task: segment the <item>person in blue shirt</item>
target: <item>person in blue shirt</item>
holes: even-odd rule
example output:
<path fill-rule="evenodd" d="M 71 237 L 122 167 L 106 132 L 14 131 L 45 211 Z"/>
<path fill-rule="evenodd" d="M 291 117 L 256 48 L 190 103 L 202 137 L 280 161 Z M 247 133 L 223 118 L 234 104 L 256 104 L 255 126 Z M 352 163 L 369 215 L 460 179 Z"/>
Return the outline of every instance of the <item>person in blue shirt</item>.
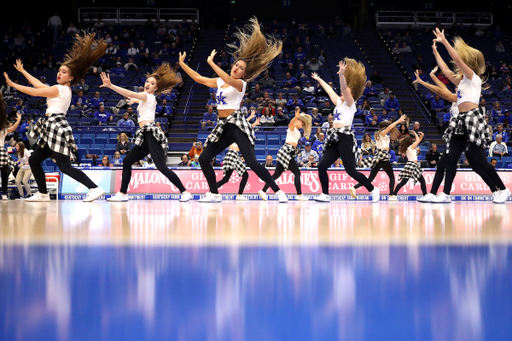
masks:
<path fill-rule="evenodd" d="M 297 94 L 293 94 L 291 99 L 289 100 L 288 101 L 286 106 L 289 112 L 291 112 L 295 110 L 295 107 L 299 106 L 301 109 L 301 111 L 304 106 L 304 103 L 298 98 Z"/>
<path fill-rule="evenodd" d="M 496 141 L 496 136 L 500 135 L 502 136 L 502 140 L 505 144 L 506 143 L 509 141 L 509 135 L 504 131 L 503 130 L 503 123 L 502 125 L 501 123 L 496 125 L 497 132 L 493 134 L 493 141 Z"/>
<path fill-rule="evenodd" d="M 448 112 L 444 114 L 443 119 L 442 126 L 442 130 L 443 132 L 447 129 L 449 122 L 451 118 L 451 114 L 452 113 Z"/>
<path fill-rule="evenodd" d="M 395 97 L 393 93 L 391 93 L 390 92 L 389 97 L 385 102 L 384 107 L 385 105 L 386 110 L 391 111 L 397 111 L 400 109 L 400 105 L 397 99 L 395 99 Z"/>
<path fill-rule="evenodd" d="M 214 127 L 217 123 L 217 114 L 213 111 L 213 107 L 208 105 L 207 110 L 208 111 L 203 114 L 203 118 L 201 122 L 201 126 L 202 130 L 205 130 L 207 126 L 209 126 Z"/>
<path fill-rule="evenodd" d="M 158 105 L 156 108 L 156 116 L 165 118 L 169 121 L 171 121 L 173 114 L 172 106 L 170 105 L 168 105 L 168 103 L 166 99 L 163 99 L 161 105 Z"/>
<path fill-rule="evenodd" d="M 422 69 L 418 69 L 417 72 L 420 79 L 425 82 L 428 82 L 426 75 L 424 74 Z M 413 84 L 415 89 L 417 90 L 418 84 L 417 86 L 417 82 L 414 82 L 416 79 L 417 77 L 415 72 L 415 76 L 413 77 Z"/>
<path fill-rule="evenodd" d="M 96 91 L 94 96 L 90 101 L 90 106 L 94 108 L 98 109 L 100 105 L 104 103 L 104 100 L 101 96 L 100 98 L 100 93 L 97 91 Z"/>
<path fill-rule="evenodd" d="M 491 113 L 492 117 L 496 119 L 502 115 L 502 110 L 501 105 L 499 101 L 495 101 L 494 104 L 493 108 L 491 109 Z"/>
<path fill-rule="evenodd" d="M 298 63 L 305 62 L 306 60 L 306 55 L 303 50 L 302 52 L 302 47 L 298 47 L 300 48 L 297 48 L 297 52 L 295 52 L 295 61 Z"/>
<path fill-rule="evenodd" d="M 312 146 L 312 150 L 316 151 L 321 159 L 323 152 L 324 145 L 325 135 L 324 133 L 320 133 L 319 136 L 319 138 L 314 141 Z"/>
<path fill-rule="evenodd" d="M 164 93 L 159 96 L 160 99 L 163 100 L 165 99 L 166 100 L 169 102 L 171 101 L 175 101 L 177 97 L 176 94 L 171 92 L 172 93 Z"/>
<path fill-rule="evenodd" d="M 378 97 L 378 93 L 377 95 L 375 88 L 372 86 L 372 82 L 371 81 L 367 81 L 366 83 L 366 87 L 364 89 L 363 95 L 367 97 Z"/>
<path fill-rule="evenodd" d="M 394 150 L 390 149 L 389 152 L 390 158 L 390 162 L 392 163 L 397 162 L 397 159 L 396 154 Z"/>
<path fill-rule="evenodd" d="M 498 122 L 504 124 L 502 123 L 507 123 L 503 125 L 505 125 L 509 126 L 512 125 L 512 116 L 510 116 L 510 113 L 508 109 L 504 109 L 506 110 L 503 110 L 503 115 L 499 118 Z"/>
<path fill-rule="evenodd" d="M 436 95 L 431 89 L 430 92 L 426 95 L 425 96 L 426 101 L 429 102 L 433 101 L 435 98 Z"/>
<path fill-rule="evenodd" d="M 135 125 L 133 121 L 129 118 L 129 115 L 126 111 L 123 115 L 123 119 L 122 117 L 117 123 L 117 126 L 120 127 L 135 127 Z"/>
<path fill-rule="evenodd" d="M 388 113 L 386 109 L 383 109 L 382 111 L 382 115 L 378 118 L 378 122 L 379 124 L 383 121 L 391 121 L 392 119 L 392 118 Z"/>
<path fill-rule="evenodd" d="M 121 62 L 116 62 L 116 67 L 110 69 L 110 73 L 113 74 L 120 76 L 124 76 L 126 72 L 125 68 L 123 67 Z"/>
<path fill-rule="evenodd" d="M 217 106 L 216 95 L 215 93 L 211 93 L 210 95 L 211 97 L 209 101 L 208 100 L 206 107 L 211 106 L 215 109 Z"/>
<path fill-rule="evenodd" d="M 320 127 L 323 123 L 323 118 L 321 114 L 320 115 L 317 108 L 313 108 L 312 111 L 311 115 L 312 117 L 312 125 Z"/>
<path fill-rule="evenodd" d="M 83 90 L 79 90 L 77 95 L 73 97 L 72 101 L 71 102 L 71 109 L 86 109 L 89 103 L 88 99 L 84 96 L 84 94 Z"/>
<path fill-rule="evenodd" d="M 372 124 L 373 118 L 376 114 L 375 115 L 375 110 L 374 108 L 370 108 L 369 114 L 365 117 L 365 126 L 370 126 Z"/>
<path fill-rule="evenodd" d="M 294 89 L 300 91 L 300 87 L 298 87 L 298 83 L 296 78 L 291 76 L 292 75 L 288 72 L 287 71 L 285 78 L 286 79 L 282 81 L 282 85 L 281 83 L 283 89 L 289 89 L 287 90 Z"/>
<path fill-rule="evenodd" d="M 113 120 L 113 115 L 106 111 L 104 105 L 100 105 L 98 110 L 94 114 L 94 118 L 91 122 L 90 124 L 91 126 L 98 125 L 107 125 L 107 122 L 112 122 Z"/>
<path fill-rule="evenodd" d="M 436 121 L 438 113 L 444 110 L 445 104 L 443 100 L 441 99 L 439 95 L 436 95 L 434 99 L 434 100 L 431 101 L 431 117 L 433 121 Z"/>

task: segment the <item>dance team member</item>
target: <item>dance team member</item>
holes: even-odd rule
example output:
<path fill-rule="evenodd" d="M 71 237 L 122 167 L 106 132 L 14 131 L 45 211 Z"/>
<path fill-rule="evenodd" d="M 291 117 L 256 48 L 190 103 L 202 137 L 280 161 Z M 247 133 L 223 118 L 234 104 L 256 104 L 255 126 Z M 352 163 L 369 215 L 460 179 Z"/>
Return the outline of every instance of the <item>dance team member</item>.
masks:
<path fill-rule="evenodd" d="M 0 170 L 2 190 L 2 201 L 8 200 L 8 181 L 10 172 L 14 169 L 15 165 L 13 160 L 7 152 L 4 146 L 6 136 L 16 130 L 20 122 L 22 117 L 21 113 L 17 112 L 17 119 L 15 123 L 10 127 L 8 127 L 8 118 L 6 110 L 7 105 L 4 101 L 3 96 L 0 92 Z"/>
<path fill-rule="evenodd" d="M 240 201 L 248 201 L 249 199 L 244 196 L 243 197 L 243 193 L 249 177 L 245 164 L 239 154 L 239 149 L 236 143 L 234 143 L 228 147 L 228 151 L 225 156 L 223 160 L 223 171 L 224 175 L 222 179 L 216 184 L 218 188 L 222 186 L 228 182 L 233 172 L 236 171 L 238 175 L 241 179 L 239 186 L 239 190 L 235 200 Z"/>
<path fill-rule="evenodd" d="M 104 190 L 96 185 L 83 171 L 73 167 L 70 162 L 74 152 L 78 149 L 70 126 L 65 117 L 71 102 L 72 94 L 71 86 L 76 85 L 86 74 L 89 69 L 105 52 L 107 45 L 103 39 L 95 40 L 95 33 L 81 37 L 77 36 L 75 43 L 65 56 L 64 61 L 57 74 L 57 85 L 49 86 L 44 84 L 24 70 L 21 60 L 17 60 L 15 67 L 34 87 L 23 86 L 13 83 L 4 72 L 8 85 L 30 96 L 47 98 L 47 105 L 46 116 L 38 120 L 36 126 L 30 133 L 30 137 L 34 139 L 40 138 L 37 146 L 29 159 L 29 163 L 40 192 L 24 201 L 31 202 L 51 201 L 47 190 L 45 174 L 41 163 L 48 158 L 53 158 L 62 172 L 87 187 L 89 191 L 83 202 L 91 202 L 104 194 Z"/>

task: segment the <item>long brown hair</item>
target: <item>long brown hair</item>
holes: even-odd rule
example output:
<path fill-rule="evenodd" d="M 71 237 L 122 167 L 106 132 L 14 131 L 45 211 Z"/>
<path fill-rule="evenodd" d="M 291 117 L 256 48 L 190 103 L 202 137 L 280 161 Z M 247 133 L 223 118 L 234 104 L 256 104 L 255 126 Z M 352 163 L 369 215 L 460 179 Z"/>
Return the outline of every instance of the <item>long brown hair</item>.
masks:
<path fill-rule="evenodd" d="M 249 20 L 249 24 L 245 26 L 244 30 L 240 30 L 234 35 L 240 40 L 240 46 L 229 44 L 227 45 L 235 51 L 233 55 L 237 61 L 241 60 L 246 63 L 245 77 L 244 78 L 247 82 L 251 81 L 268 68 L 271 61 L 281 53 L 282 49 L 282 41 L 271 37 L 267 37 L 262 33 L 258 19 L 254 17 Z"/>
<path fill-rule="evenodd" d="M 171 91 L 173 87 L 180 83 L 181 83 L 182 79 L 175 72 L 174 68 L 167 63 L 162 63 L 159 67 L 150 74 L 146 74 L 147 78 L 153 77 L 157 82 L 157 88 L 156 93 L 159 94 L 163 93 L 167 93 Z"/>
<path fill-rule="evenodd" d="M 374 135 L 375 140 L 376 140 L 380 139 L 381 135 L 380 135 L 382 131 L 386 129 L 391 123 L 390 121 L 383 121 L 379 124 L 379 128 L 380 128 Z M 389 135 L 394 137 L 397 138 L 400 133 L 395 126 L 395 127 L 390 130 Z"/>
<path fill-rule="evenodd" d="M 303 133 L 306 138 L 310 138 L 309 137 L 311 133 L 312 123 L 312 117 L 308 114 L 301 113 L 298 119 L 304 123 Z"/>
<path fill-rule="evenodd" d="M 109 156 L 105 155 L 102 157 L 102 160 L 100 166 L 104 166 L 103 160 L 106 156 L 107 160 L 107 168 L 110 164 L 110 161 Z"/>
<path fill-rule="evenodd" d="M 366 84 L 366 74 L 365 67 L 362 63 L 350 58 L 346 57 L 343 59 L 346 63 L 346 69 L 344 74 L 347 84 L 351 91 L 352 96 L 355 103 L 362 95 Z"/>
<path fill-rule="evenodd" d="M 71 74 L 74 78 L 70 83 L 72 86 L 77 84 L 79 80 L 84 77 L 91 66 L 103 56 L 106 50 L 107 46 L 106 42 L 103 39 L 95 40 L 95 33 L 91 33 L 82 37 L 76 34 L 76 41 L 64 58 L 63 66 L 67 66 L 70 70 Z"/>
<path fill-rule="evenodd" d="M 411 136 L 409 135 L 407 135 L 400 141 L 398 150 L 399 154 L 404 155 L 409 147 L 413 144 L 413 140 Z"/>
<path fill-rule="evenodd" d="M 7 120 L 8 122 L 7 115 L 6 111 L 7 109 L 7 105 L 4 100 L 3 95 L 0 91 L 0 129 L 3 129 L 7 127 Z"/>
<path fill-rule="evenodd" d="M 486 69 L 485 58 L 482 52 L 478 50 L 467 45 L 464 40 L 460 37 L 455 37 L 453 41 L 454 45 L 453 47 L 457 52 L 460 57 L 465 64 L 474 71 L 477 76 L 482 76 Z M 463 77 L 463 73 L 455 63 L 456 62 L 452 61 L 452 65 L 454 65 L 454 71 L 456 74 L 456 79 L 460 81 Z M 482 83 L 486 80 L 482 79 Z"/>
<path fill-rule="evenodd" d="M 25 156 L 25 150 L 26 148 L 23 142 L 20 142 L 22 141 L 16 143 L 19 145 L 19 149 L 18 149 L 16 154 L 19 159 L 21 156 L 21 158 Z"/>

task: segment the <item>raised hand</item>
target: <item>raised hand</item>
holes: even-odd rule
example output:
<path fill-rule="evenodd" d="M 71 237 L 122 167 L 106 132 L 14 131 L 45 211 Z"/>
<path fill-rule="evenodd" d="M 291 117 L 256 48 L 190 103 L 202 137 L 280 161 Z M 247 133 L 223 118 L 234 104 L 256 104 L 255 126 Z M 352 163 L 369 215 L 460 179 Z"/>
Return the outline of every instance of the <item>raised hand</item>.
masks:
<path fill-rule="evenodd" d="M 258 117 L 255 121 L 254 125 L 260 125 L 260 123 L 261 117 Z"/>
<path fill-rule="evenodd" d="M 215 49 L 213 50 L 212 51 L 210 55 L 207 59 L 208 64 L 209 63 L 214 61 L 214 58 L 216 54 L 216 50 Z"/>
<path fill-rule="evenodd" d="M 17 121 L 21 121 L 22 115 L 19 111 L 16 115 Z"/>
<path fill-rule="evenodd" d="M 128 105 L 132 105 L 136 103 L 138 103 L 138 101 L 137 100 L 133 98 L 127 97 L 128 101 L 127 102 Z"/>
<path fill-rule="evenodd" d="M 16 62 L 16 64 L 14 64 L 14 68 L 15 67 L 17 71 L 22 72 L 24 71 L 24 68 L 21 60 L 19 59 L 17 59 Z"/>
<path fill-rule="evenodd" d="M 108 87 L 112 86 L 109 76 L 109 75 L 104 72 L 102 72 L 100 76 L 103 83 L 104 84 L 100 85 L 100 89 L 102 87 Z"/>
<path fill-rule="evenodd" d="M 433 44 L 432 47 L 434 55 L 436 52 L 437 54 L 437 41 L 435 40 L 433 40 Z"/>
<path fill-rule="evenodd" d="M 435 74 L 438 70 L 438 66 L 435 66 L 433 70 L 432 69 L 431 74 L 434 73 Z"/>
<path fill-rule="evenodd" d="M 436 37 L 437 38 L 432 41 L 437 42 L 443 43 L 446 42 L 446 38 L 444 32 L 444 28 L 443 30 L 439 30 L 439 28 L 436 28 L 433 32 Z"/>
<path fill-rule="evenodd" d="M 179 62 L 180 64 L 184 64 L 186 59 L 186 52 L 179 52 Z"/>
<path fill-rule="evenodd" d="M 346 62 L 343 60 L 342 59 L 339 63 L 339 72 L 338 70 L 337 74 L 341 74 L 343 75 L 346 69 Z"/>
<path fill-rule="evenodd" d="M 318 81 L 320 78 L 316 72 L 314 72 L 311 74 L 311 78 L 313 78 L 313 79 Z"/>
<path fill-rule="evenodd" d="M 407 116 L 405 115 L 403 115 L 399 117 L 398 122 L 405 122 L 407 120 Z"/>
<path fill-rule="evenodd" d="M 419 83 L 423 82 L 422 81 L 419 74 L 419 70 L 416 70 L 415 73 L 416 78 L 415 79 L 413 82 L 414 83 L 418 82 Z"/>
<path fill-rule="evenodd" d="M 300 107 L 296 106 L 298 107 L 295 107 L 295 115 L 296 117 L 300 116 L 301 111 Z"/>
<path fill-rule="evenodd" d="M 15 87 L 15 83 L 11 81 L 7 73 L 5 72 L 4 71 L 4 76 L 6 80 L 6 82 L 9 86 L 14 87 Z"/>

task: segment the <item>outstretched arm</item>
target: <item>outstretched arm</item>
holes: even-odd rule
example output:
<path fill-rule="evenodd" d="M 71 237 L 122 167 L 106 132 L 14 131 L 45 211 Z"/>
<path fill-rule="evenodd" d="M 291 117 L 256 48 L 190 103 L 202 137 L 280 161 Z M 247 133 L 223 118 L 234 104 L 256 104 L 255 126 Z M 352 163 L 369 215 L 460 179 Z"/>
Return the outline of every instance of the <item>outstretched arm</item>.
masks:
<path fill-rule="evenodd" d="M 385 129 L 379 134 L 383 137 L 387 134 L 394 128 L 399 124 L 406 121 L 407 117 L 406 115 L 402 115 L 398 120 L 392 123 Z"/>
<path fill-rule="evenodd" d="M 329 96 L 334 105 L 336 105 L 339 98 L 339 97 L 335 92 L 324 80 L 319 77 L 317 73 L 312 73 L 311 76 L 314 79 L 319 83 Z"/>
<path fill-rule="evenodd" d="M 33 88 L 17 84 L 11 81 L 8 75 L 4 71 L 4 75 L 6 79 L 7 84 L 12 87 L 28 95 L 37 97 L 41 97 L 54 98 L 59 96 L 59 92 L 56 86 L 40 88 Z"/>
<path fill-rule="evenodd" d="M 17 113 L 16 119 L 17 118 L 16 122 L 11 127 L 7 129 L 7 134 L 9 134 L 16 130 L 20 122 L 22 117 L 21 113 Z"/>
<path fill-rule="evenodd" d="M 211 88 L 216 88 L 217 86 L 217 82 L 215 78 L 210 78 L 204 77 L 199 74 L 191 68 L 185 63 L 186 54 L 184 51 L 183 53 L 179 53 L 179 63 L 182 69 L 196 82 L 202 84 Z"/>
<path fill-rule="evenodd" d="M 419 137 L 413 129 L 411 132 L 414 136 L 416 139 L 414 143 L 411 146 L 412 149 L 415 149 L 419 144 L 423 138 L 424 136 L 424 134 L 420 132 L 419 135 Z"/>
<path fill-rule="evenodd" d="M 458 85 L 458 81 L 456 80 L 456 76 L 454 72 L 451 70 L 449 68 L 442 58 L 437 50 L 437 47 L 435 39 L 432 46 L 434 57 L 435 55 L 436 61 L 437 63 L 444 75 L 454 84 Z"/>
<path fill-rule="evenodd" d="M 437 27 L 434 31 L 436 37 L 435 41 L 442 43 L 446 48 L 451 57 L 455 63 L 458 67 L 468 79 L 472 80 L 473 74 L 474 73 L 472 69 L 464 63 L 457 52 L 451 45 L 447 40 L 444 34 L 444 30 L 440 31 Z"/>
<path fill-rule="evenodd" d="M 291 130 L 294 130 L 296 126 L 295 125 L 295 124 L 297 120 L 300 116 L 301 110 L 300 112 L 300 107 L 297 106 L 295 109 L 295 114 L 294 118 L 290 121 L 288 128 Z"/>
<path fill-rule="evenodd" d="M 216 65 L 213 59 L 216 53 L 216 50 L 213 50 L 210 55 L 207 59 L 208 64 L 210 65 L 215 72 L 223 81 L 236 89 L 240 92 L 242 91 L 243 87 L 243 82 L 239 79 L 234 79 L 223 70 Z"/>
<path fill-rule="evenodd" d="M 16 63 L 14 66 L 18 72 L 19 72 L 36 88 L 49 88 L 49 86 L 44 84 L 41 82 L 36 78 L 29 74 L 24 68 L 22 63 L 20 59 L 16 59 Z"/>
<path fill-rule="evenodd" d="M 343 95 L 348 107 L 349 107 L 353 104 L 354 100 L 354 99 L 347 85 L 346 80 L 344 76 L 344 73 L 346 69 L 346 63 L 343 59 L 339 64 L 339 72 L 338 70 L 340 85 L 341 91 Z"/>
<path fill-rule="evenodd" d="M 451 102 L 456 102 L 457 100 L 456 95 L 449 91 L 443 83 L 439 81 L 433 72 L 430 75 L 433 80 L 438 84 L 440 83 L 444 88 L 427 83 L 421 80 L 419 77 L 418 71 L 416 71 L 416 80 L 412 83 L 418 83 L 422 85 L 428 89 L 436 93 L 442 97 L 450 101 Z"/>
<path fill-rule="evenodd" d="M 143 92 L 138 93 L 119 87 L 112 84 L 110 80 L 109 75 L 104 72 L 102 73 L 101 74 L 101 78 L 104 84 L 100 85 L 100 88 L 103 87 L 109 88 L 120 94 L 125 97 L 127 97 L 141 101 L 147 101 L 147 93 L 143 91 Z"/>

